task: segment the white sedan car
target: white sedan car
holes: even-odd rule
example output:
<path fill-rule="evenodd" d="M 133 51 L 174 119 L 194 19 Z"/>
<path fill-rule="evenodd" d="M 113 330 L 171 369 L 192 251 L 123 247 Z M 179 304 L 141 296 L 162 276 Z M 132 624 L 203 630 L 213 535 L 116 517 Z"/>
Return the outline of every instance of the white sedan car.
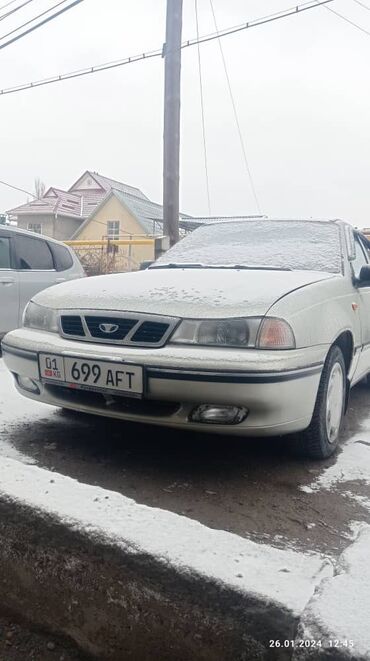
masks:
<path fill-rule="evenodd" d="M 220 223 L 198 229 L 175 246 L 148 269 L 140 272 L 108 275 L 70 282 L 45 290 L 34 297 L 26 309 L 22 328 L 8 333 L 3 342 L 3 356 L 20 393 L 35 400 L 66 408 L 125 420 L 244 436 L 273 436 L 300 432 L 296 438 L 308 456 L 321 459 L 332 454 L 337 445 L 351 386 L 370 373 L 370 267 L 364 238 L 344 221 L 260 220 Z"/>

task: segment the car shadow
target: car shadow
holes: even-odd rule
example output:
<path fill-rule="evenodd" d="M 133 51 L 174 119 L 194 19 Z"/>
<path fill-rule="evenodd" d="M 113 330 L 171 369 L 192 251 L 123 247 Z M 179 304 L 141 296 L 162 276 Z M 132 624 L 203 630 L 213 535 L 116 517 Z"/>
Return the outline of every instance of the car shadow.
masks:
<path fill-rule="evenodd" d="M 317 462 L 302 459 L 296 451 L 296 436 L 265 438 L 246 438 L 165 428 L 145 424 L 125 422 L 86 414 L 56 410 L 50 417 L 28 423 L 20 423 L 9 432 L 8 439 L 20 453 L 29 457 L 39 465 L 82 480 L 127 493 L 127 482 L 122 483 L 122 474 L 130 475 L 137 485 L 141 483 L 143 475 L 155 485 L 164 488 L 173 483 L 209 483 L 209 489 L 216 482 L 231 483 L 242 476 L 242 480 L 273 476 L 275 481 L 283 480 L 283 476 L 294 473 L 298 482 L 308 481 L 307 466 L 317 467 Z M 319 465 L 328 465 L 333 459 Z"/>
<path fill-rule="evenodd" d="M 7 441 L 28 461 L 86 483 L 119 492 L 139 503 L 172 511 L 200 521 L 208 526 L 230 531 L 259 541 L 264 540 L 284 545 L 287 539 L 293 539 L 295 545 L 337 552 L 345 543 L 345 537 L 332 531 L 345 528 L 350 520 L 359 520 L 350 503 L 342 502 L 338 508 L 337 494 L 328 492 L 311 494 L 302 490 L 302 486 L 310 485 L 324 469 L 336 461 L 336 456 L 321 462 L 304 459 L 295 454 L 295 437 L 259 438 L 241 438 L 176 430 L 51 409 L 47 415 L 31 421 L 20 421 L 7 431 Z M 369 393 L 365 388 L 355 388 L 344 430 L 344 439 L 350 438 L 367 418 Z"/>
<path fill-rule="evenodd" d="M 297 448 L 300 435 L 252 438 L 213 434 L 211 428 L 204 433 L 122 421 L 65 410 L 50 408 L 50 415 L 29 421 L 21 420 L 7 431 L 7 439 L 18 451 L 36 461 L 39 465 L 57 470 L 58 457 L 70 465 L 72 473 L 74 464 L 92 462 L 110 464 L 117 469 L 148 470 L 172 477 L 188 475 L 190 470 L 192 476 L 223 472 L 223 476 L 237 474 L 242 470 L 251 470 L 255 465 L 261 470 L 271 467 L 282 468 L 295 466 L 297 470 L 301 467 L 314 466 L 319 470 L 334 462 L 336 457 L 320 462 L 305 459 Z M 361 427 L 361 420 L 367 416 L 363 401 L 369 391 L 361 384 L 354 389 L 342 436 L 344 440 Z"/>

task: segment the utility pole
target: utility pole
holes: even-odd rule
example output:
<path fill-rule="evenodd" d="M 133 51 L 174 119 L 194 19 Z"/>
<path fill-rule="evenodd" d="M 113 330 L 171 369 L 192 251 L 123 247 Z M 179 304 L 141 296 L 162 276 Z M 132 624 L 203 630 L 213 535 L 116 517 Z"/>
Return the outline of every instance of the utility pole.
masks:
<path fill-rule="evenodd" d="M 165 73 L 164 118 L 163 180 L 163 224 L 164 234 L 169 237 L 170 246 L 174 245 L 179 239 L 179 164 L 180 142 L 180 98 L 181 76 L 181 46 L 182 24 L 182 12 L 183 0 L 167 0 L 166 35 L 166 41 L 164 45 Z"/>

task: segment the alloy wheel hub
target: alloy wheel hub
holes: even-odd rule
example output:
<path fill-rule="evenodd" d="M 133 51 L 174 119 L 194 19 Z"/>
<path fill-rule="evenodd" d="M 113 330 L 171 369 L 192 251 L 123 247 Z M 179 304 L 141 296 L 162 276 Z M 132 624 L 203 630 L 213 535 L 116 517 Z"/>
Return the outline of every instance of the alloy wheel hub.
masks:
<path fill-rule="evenodd" d="M 335 442 L 339 434 L 339 430 L 342 417 L 344 394 L 344 378 L 342 366 L 338 363 L 335 363 L 330 374 L 327 393 L 326 406 L 326 424 L 327 436 L 330 443 Z"/>

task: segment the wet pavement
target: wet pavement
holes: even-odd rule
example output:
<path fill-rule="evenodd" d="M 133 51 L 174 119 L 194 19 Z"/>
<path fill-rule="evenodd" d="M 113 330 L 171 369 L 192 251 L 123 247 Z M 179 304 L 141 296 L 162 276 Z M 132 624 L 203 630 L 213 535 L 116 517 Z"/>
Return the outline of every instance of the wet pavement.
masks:
<path fill-rule="evenodd" d="M 73 477 L 83 482 L 118 491 L 140 503 L 173 511 L 218 529 L 227 530 L 256 541 L 265 541 L 277 546 L 308 550 L 319 550 L 337 556 L 350 542 L 362 522 L 370 523 L 370 389 L 363 385 L 356 387 L 352 393 L 349 412 L 345 421 L 341 451 L 334 458 L 320 462 L 304 460 L 295 453 L 294 438 L 242 439 L 177 431 L 66 412 L 33 402 L 18 395 L 13 386 L 11 378 L 0 358 L 0 456 L 7 456 Z M 331 481 L 325 481 L 328 468 L 331 472 Z"/>

